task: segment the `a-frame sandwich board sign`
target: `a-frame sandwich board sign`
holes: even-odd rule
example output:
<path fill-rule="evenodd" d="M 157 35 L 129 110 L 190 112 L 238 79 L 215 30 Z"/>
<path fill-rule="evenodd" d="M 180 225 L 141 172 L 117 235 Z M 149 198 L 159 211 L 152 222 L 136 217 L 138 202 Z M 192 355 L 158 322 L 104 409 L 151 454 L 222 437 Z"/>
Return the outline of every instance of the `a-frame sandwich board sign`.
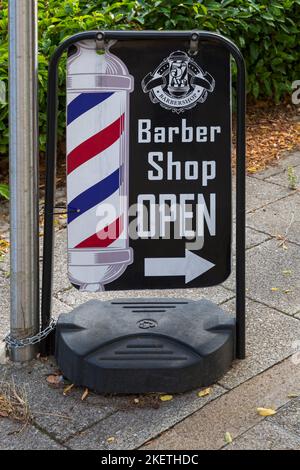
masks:
<path fill-rule="evenodd" d="M 55 169 L 56 125 L 57 65 L 62 52 L 68 49 L 67 70 L 67 162 L 68 274 L 71 283 L 81 291 L 98 292 L 108 290 L 169 289 L 212 286 L 224 282 L 231 272 L 231 134 L 231 56 L 237 65 L 237 292 L 237 313 L 235 321 L 210 302 L 183 302 L 149 299 L 120 302 L 84 304 L 67 317 L 63 315 L 58 323 L 56 355 L 61 366 L 77 381 L 101 391 L 149 391 L 162 384 L 161 377 L 175 373 L 168 386 L 178 391 L 216 379 L 229 365 L 236 352 L 238 357 L 244 357 L 245 182 L 245 73 L 242 55 L 233 43 L 217 34 L 206 32 L 153 32 L 95 31 L 78 34 L 67 40 L 58 48 L 51 61 L 49 73 L 49 91 L 44 269 L 42 310 L 44 322 L 48 321 L 51 297 L 53 185 Z M 78 365 L 83 357 L 89 357 L 84 379 L 79 368 L 70 370 L 70 354 L 78 357 Z M 213 358 L 218 350 L 222 366 L 216 367 Z M 160 348 L 153 344 L 153 338 L 165 338 Z M 178 381 L 178 370 L 189 370 L 187 374 Z M 96 323 L 102 333 L 95 335 L 91 326 Z M 146 370 L 137 382 L 135 370 Z M 100 380 L 91 377 L 96 375 L 97 367 L 101 369 Z M 73 337 L 67 332 L 73 326 L 77 332 Z M 109 332 L 103 333 L 103 324 L 108 325 Z M 117 371 L 116 376 L 110 379 L 111 370 Z M 145 379 L 150 369 L 152 381 Z M 134 343 L 126 344 L 129 336 Z M 134 374 L 128 378 L 128 369 Z M 81 340 L 78 329 L 83 331 Z"/>

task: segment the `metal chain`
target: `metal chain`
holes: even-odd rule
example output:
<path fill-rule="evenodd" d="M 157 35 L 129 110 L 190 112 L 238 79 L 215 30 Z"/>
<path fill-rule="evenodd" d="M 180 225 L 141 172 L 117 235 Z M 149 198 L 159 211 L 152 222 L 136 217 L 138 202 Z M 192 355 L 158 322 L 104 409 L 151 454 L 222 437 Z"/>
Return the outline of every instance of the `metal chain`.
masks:
<path fill-rule="evenodd" d="M 4 340 L 8 348 L 20 348 L 35 344 L 40 342 L 49 335 L 56 325 L 56 320 L 53 318 L 51 318 L 49 325 L 43 330 L 35 335 L 31 337 L 29 337 L 22 339 L 17 339 L 12 337 L 10 333 L 5 336 Z"/>

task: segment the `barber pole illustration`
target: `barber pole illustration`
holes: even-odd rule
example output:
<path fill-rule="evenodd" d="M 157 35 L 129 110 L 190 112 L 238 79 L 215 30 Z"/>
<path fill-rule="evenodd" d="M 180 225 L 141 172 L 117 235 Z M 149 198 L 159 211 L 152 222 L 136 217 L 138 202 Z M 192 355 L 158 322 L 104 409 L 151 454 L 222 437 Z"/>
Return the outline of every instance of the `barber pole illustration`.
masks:
<path fill-rule="evenodd" d="M 77 52 L 68 57 L 67 70 L 67 191 L 68 213 L 68 265 L 70 282 L 85 291 L 103 291 L 105 285 L 120 277 L 133 260 L 132 250 L 129 246 L 128 229 L 128 158 L 129 94 L 133 89 L 133 79 L 123 62 L 106 49 L 98 52 L 94 41 L 82 41 L 77 44 Z"/>

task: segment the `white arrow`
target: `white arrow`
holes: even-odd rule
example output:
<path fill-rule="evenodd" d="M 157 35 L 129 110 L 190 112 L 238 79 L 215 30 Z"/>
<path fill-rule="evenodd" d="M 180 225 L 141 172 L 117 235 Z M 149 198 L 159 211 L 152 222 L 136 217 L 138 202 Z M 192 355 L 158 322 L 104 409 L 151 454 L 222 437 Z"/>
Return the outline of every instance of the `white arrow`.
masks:
<path fill-rule="evenodd" d="M 146 277 L 155 276 L 185 276 L 185 283 L 188 283 L 206 272 L 216 265 L 186 249 L 184 258 L 145 258 L 144 268 Z"/>

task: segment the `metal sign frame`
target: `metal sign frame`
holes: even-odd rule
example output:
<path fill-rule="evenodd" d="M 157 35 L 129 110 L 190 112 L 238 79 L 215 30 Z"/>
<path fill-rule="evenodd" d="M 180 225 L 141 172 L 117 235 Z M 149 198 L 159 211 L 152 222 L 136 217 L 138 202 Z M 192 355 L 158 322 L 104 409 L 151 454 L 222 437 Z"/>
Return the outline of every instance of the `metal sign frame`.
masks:
<path fill-rule="evenodd" d="M 43 260 L 41 320 L 41 329 L 44 330 L 49 324 L 51 316 L 52 295 L 54 223 L 53 222 L 55 193 L 56 187 L 57 133 L 58 85 L 58 65 L 62 55 L 71 46 L 82 40 L 93 40 L 100 42 L 111 40 L 155 40 L 160 41 L 173 38 L 190 41 L 192 49 L 198 42 L 220 45 L 227 49 L 235 61 L 237 68 L 237 76 L 236 99 L 237 103 L 236 136 L 236 357 L 240 359 L 245 358 L 246 351 L 245 342 L 245 172 L 246 150 L 245 119 L 246 100 L 245 83 L 246 72 L 244 60 L 240 51 L 232 41 L 216 33 L 203 31 L 89 31 L 76 34 L 62 42 L 54 53 L 50 61 L 48 75 L 47 124 L 46 173 Z M 48 353 L 51 347 L 48 342 Z"/>

